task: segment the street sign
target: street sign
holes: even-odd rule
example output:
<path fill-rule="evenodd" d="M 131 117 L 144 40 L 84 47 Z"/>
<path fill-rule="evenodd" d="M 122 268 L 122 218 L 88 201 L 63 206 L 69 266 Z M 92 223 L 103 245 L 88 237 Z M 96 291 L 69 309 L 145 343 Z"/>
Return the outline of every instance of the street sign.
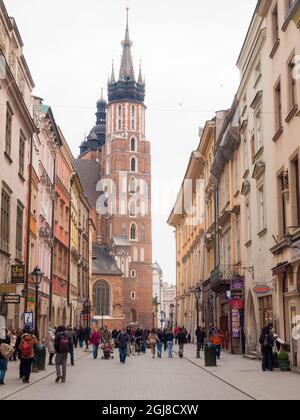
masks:
<path fill-rule="evenodd" d="M 16 293 L 16 285 L 12 284 L 0 284 L 0 294 L 3 294 Z"/>
<path fill-rule="evenodd" d="M 231 308 L 235 310 L 245 309 L 244 308 L 244 302 L 243 300 L 233 299 L 232 301 L 231 299 L 230 305 L 231 303 Z"/>
<path fill-rule="evenodd" d="M 259 283 L 253 288 L 253 292 L 257 295 L 261 295 L 266 294 L 272 292 L 272 288 L 268 285 L 265 283 Z"/>
<path fill-rule="evenodd" d="M 25 282 L 25 266 L 23 265 L 12 265 L 11 268 L 11 283 L 14 284 L 24 284 Z"/>
<path fill-rule="evenodd" d="M 31 329 L 33 329 L 33 312 L 25 312 L 24 315 L 24 326 L 26 326 L 30 328 Z"/>
<path fill-rule="evenodd" d="M 4 295 L 2 298 L 2 303 L 5 304 L 20 304 L 21 295 Z"/>

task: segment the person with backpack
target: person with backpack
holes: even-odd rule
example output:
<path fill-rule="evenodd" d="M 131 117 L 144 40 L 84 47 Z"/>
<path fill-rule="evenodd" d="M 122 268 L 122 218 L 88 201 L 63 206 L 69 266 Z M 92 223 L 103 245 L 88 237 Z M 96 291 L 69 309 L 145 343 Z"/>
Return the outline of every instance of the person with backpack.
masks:
<path fill-rule="evenodd" d="M 184 328 L 182 328 L 177 334 L 177 339 L 179 347 L 179 357 L 182 358 L 183 358 L 184 349 L 184 345 L 185 345 L 187 341 L 187 337 L 186 332 Z"/>
<path fill-rule="evenodd" d="M 67 336 L 70 340 L 70 350 L 71 366 L 75 366 L 74 357 L 74 350 L 76 339 L 76 334 L 71 325 L 69 325 L 66 332 Z"/>
<path fill-rule="evenodd" d="M 8 362 L 14 353 L 14 348 L 9 344 L 11 344 L 11 340 L 6 330 L 5 338 L 1 339 L 0 337 L 0 385 L 5 385 L 4 381 L 8 366 Z"/>
<path fill-rule="evenodd" d="M 272 332 L 273 326 L 274 325 L 270 324 L 268 326 L 263 328 L 262 331 L 259 341 L 261 345 L 261 350 L 263 357 L 262 364 L 262 368 L 263 372 L 266 372 L 266 370 L 273 371 L 274 366 L 273 353 L 273 348 L 275 340 Z"/>
<path fill-rule="evenodd" d="M 157 337 L 158 335 L 158 340 L 159 340 L 157 344 L 157 348 L 158 358 L 162 358 L 162 350 L 166 339 L 164 331 L 158 330 Z"/>
<path fill-rule="evenodd" d="M 22 379 L 24 383 L 29 383 L 30 375 L 35 352 L 35 348 L 38 344 L 38 341 L 31 331 L 30 332 L 26 332 L 22 335 L 20 345 L 19 347 L 21 363 L 20 364 L 20 379 Z M 26 329 L 23 330 L 27 331 Z"/>
<path fill-rule="evenodd" d="M 67 361 L 68 355 L 70 351 L 72 343 L 66 332 L 66 329 L 63 325 L 57 328 L 54 345 L 56 353 L 56 359 L 55 361 L 56 365 L 57 377 L 55 381 L 57 384 L 61 380 L 63 383 L 66 382 L 66 371 Z"/>
<path fill-rule="evenodd" d="M 165 337 L 166 342 L 167 344 L 168 354 L 169 358 L 173 358 L 173 350 L 174 336 L 172 331 L 170 330 L 166 330 Z"/>

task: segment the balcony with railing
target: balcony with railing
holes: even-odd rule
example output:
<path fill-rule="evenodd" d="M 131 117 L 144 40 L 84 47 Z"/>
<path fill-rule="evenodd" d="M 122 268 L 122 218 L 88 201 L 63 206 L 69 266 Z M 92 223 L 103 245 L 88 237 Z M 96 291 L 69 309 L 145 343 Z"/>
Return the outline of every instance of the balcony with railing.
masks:
<path fill-rule="evenodd" d="M 234 265 L 218 265 L 211 273 L 210 279 L 211 289 L 216 293 L 220 293 L 225 292 L 230 290 L 230 287 L 232 279 L 236 276 L 241 274 L 239 269 L 238 266 Z"/>

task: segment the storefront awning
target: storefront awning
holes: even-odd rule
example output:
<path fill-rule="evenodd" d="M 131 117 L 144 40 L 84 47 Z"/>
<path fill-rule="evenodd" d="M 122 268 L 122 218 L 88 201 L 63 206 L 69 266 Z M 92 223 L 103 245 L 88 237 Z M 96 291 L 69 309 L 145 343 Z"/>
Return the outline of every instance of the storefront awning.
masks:
<path fill-rule="evenodd" d="M 273 276 L 285 274 L 287 270 L 291 265 L 291 263 L 287 262 L 283 262 L 285 263 L 282 263 L 273 268 L 272 271 Z"/>

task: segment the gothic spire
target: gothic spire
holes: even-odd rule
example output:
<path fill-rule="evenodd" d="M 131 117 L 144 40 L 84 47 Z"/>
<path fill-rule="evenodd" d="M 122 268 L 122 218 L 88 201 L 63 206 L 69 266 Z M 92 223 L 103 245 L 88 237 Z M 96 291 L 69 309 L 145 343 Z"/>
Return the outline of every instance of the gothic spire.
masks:
<path fill-rule="evenodd" d="M 114 63 L 114 59 L 112 62 L 112 70 L 110 83 L 113 84 L 117 83 L 116 82 L 115 78 Z"/>
<path fill-rule="evenodd" d="M 143 84 L 144 83 L 142 73 L 142 67 L 141 60 L 140 60 L 139 75 L 138 82 L 139 84 Z"/>
<path fill-rule="evenodd" d="M 132 42 L 130 41 L 129 28 L 129 8 L 127 8 L 127 21 L 126 25 L 125 38 L 123 42 L 122 43 L 123 51 L 121 60 L 120 75 L 119 80 L 134 81 L 135 81 L 135 77 L 134 72 L 132 56 L 131 51 Z"/>

